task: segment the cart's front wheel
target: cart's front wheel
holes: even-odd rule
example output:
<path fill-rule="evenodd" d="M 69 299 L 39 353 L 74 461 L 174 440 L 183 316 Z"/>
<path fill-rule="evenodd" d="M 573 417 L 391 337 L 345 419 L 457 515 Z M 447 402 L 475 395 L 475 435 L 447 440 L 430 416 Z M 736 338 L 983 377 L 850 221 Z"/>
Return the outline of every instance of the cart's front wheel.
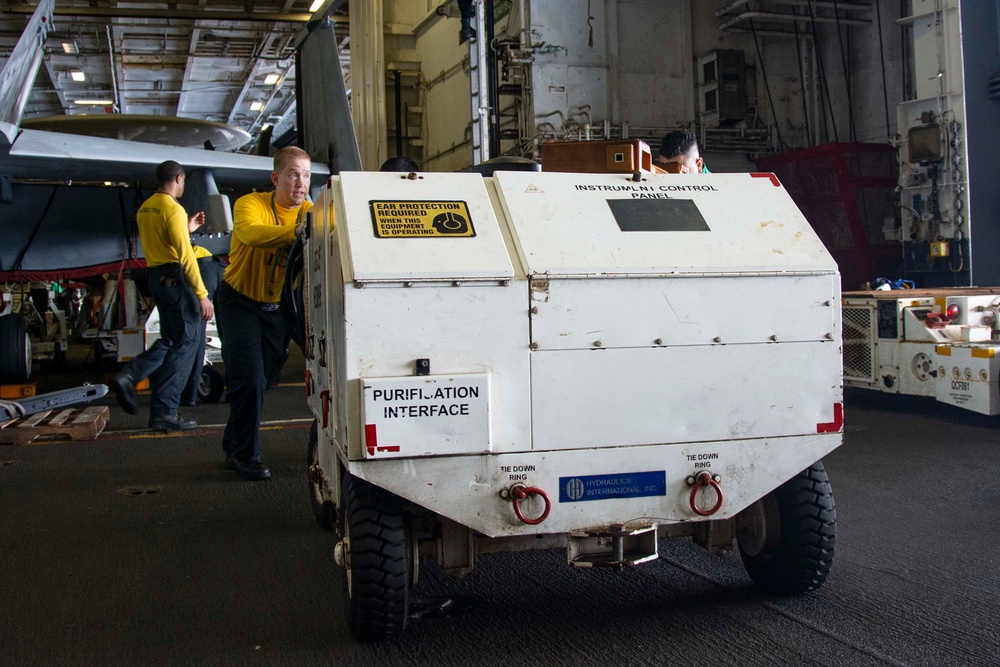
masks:
<path fill-rule="evenodd" d="M 753 582 L 770 594 L 782 596 L 796 595 L 817 589 L 825 582 L 833 563 L 836 540 L 836 514 L 831 486 L 822 462 L 817 462 L 740 513 L 736 520 L 736 535 L 744 565 Z"/>
<path fill-rule="evenodd" d="M 345 607 L 348 625 L 354 637 L 360 641 L 376 641 L 392 639 L 401 636 L 408 616 L 409 580 L 405 524 L 400 500 L 391 494 L 349 474 L 345 474 L 342 486 L 342 502 L 340 516 L 341 553 L 343 558 Z"/>

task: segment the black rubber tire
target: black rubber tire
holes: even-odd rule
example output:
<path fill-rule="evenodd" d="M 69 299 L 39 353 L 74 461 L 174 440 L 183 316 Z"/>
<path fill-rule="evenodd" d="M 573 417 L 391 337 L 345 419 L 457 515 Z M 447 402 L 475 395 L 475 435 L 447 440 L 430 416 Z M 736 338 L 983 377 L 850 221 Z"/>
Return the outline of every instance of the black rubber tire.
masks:
<path fill-rule="evenodd" d="M 389 640 L 399 637 L 405 629 L 409 604 L 409 569 L 405 534 L 405 526 L 401 502 L 397 497 L 354 476 L 345 474 L 342 486 L 342 502 L 340 516 L 340 533 L 350 547 L 345 555 L 346 565 L 343 579 L 344 605 L 349 629 L 356 640 L 364 642 Z"/>
<path fill-rule="evenodd" d="M 15 384 L 24 383 L 29 380 L 31 371 L 31 347 L 25 318 L 18 314 L 9 314 L 0 317 L 0 383 L 10 383 Z"/>
<path fill-rule="evenodd" d="M 323 499 L 318 481 L 319 470 L 318 451 L 318 423 L 314 420 L 311 427 L 307 455 L 307 479 L 310 502 L 317 524 L 324 529 L 330 531 L 334 530 L 336 519 L 336 508 L 331 500 Z"/>
<path fill-rule="evenodd" d="M 201 380 L 198 386 L 198 395 L 200 400 L 205 403 L 217 403 L 221 398 L 225 388 L 225 380 L 223 375 L 215 366 L 203 365 L 201 373 Z"/>
<path fill-rule="evenodd" d="M 825 581 L 833 564 L 836 542 L 836 513 L 831 484 L 822 462 L 817 462 L 744 511 L 764 518 L 753 531 L 741 532 L 740 525 L 747 526 L 746 515 L 737 518 L 737 539 L 745 568 L 754 583 L 769 594 L 777 596 L 793 596 L 818 589 Z M 763 524 L 765 538 L 760 540 L 760 523 Z M 759 538 L 756 543 L 748 537 L 751 533 Z"/>

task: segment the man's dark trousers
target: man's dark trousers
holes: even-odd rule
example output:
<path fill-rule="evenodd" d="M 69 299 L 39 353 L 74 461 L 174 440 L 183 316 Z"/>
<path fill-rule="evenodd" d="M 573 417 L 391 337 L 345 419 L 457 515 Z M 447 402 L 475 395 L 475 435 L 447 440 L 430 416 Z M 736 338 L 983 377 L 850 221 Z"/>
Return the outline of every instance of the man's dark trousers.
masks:
<path fill-rule="evenodd" d="M 160 338 L 147 350 L 135 357 L 122 368 L 122 372 L 134 380 L 148 377 L 159 367 L 152 379 L 151 421 L 177 414 L 181 393 L 190 375 L 198 340 L 198 329 L 202 321 L 199 301 L 187 283 L 179 264 L 173 263 L 150 268 L 147 275 L 150 289 L 160 315 Z"/>
<path fill-rule="evenodd" d="M 222 342 L 222 352 L 226 375 L 227 393 L 230 406 L 230 414 L 223 437 L 223 450 L 242 464 L 258 463 L 261 459 L 261 448 L 259 432 L 261 410 L 268 377 L 275 373 L 282 362 L 286 341 L 286 329 L 279 309 L 266 310 L 258 303 L 240 294 L 223 281 L 216 295 L 216 320 Z"/>
<path fill-rule="evenodd" d="M 193 368 L 181 395 L 181 403 L 187 405 L 195 403 L 198 397 L 198 390 L 201 380 L 202 370 L 204 363 L 206 344 L 206 321 L 201 320 L 195 354 L 193 358 Z M 213 301 L 226 266 L 219 260 L 212 256 L 198 258 L 199 270 L 205 287 L 208 292 L 208 298 Z"/>

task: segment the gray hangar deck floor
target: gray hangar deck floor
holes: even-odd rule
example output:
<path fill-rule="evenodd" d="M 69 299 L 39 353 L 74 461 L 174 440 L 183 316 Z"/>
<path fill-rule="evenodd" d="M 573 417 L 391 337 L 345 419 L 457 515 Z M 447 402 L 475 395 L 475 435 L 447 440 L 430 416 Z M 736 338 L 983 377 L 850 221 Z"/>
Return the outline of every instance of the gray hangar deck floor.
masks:
<path fill-rule="evenodd" d="M 108 427 L 97 441 L 0 447 L 0 663 L 7 665 L 513 665 L 881 665 L 995 665 L 1000 638 L 1000 533 L 995 526 L 1000 495 L 1000 422 L 924 400 L 852 392 L 847 395 L 846 444 L 825 460 L 834 489 L 839 519 L 838 549 L 833 571 L 822 590 L 799 598 L 768 600 L 753 590 L 736 553 L 716 559 L 684 539 L 663 541 L 660 561 L 621 573 L 567 567 L 563 551 L 483 556 L 471 576 L 453 581 L 431 565 L 423 567 L 414 600 L 453 599 L 461 614 L 425 614 L 412 618 L 402 640 L 379 646 L 352 643 L 341 610 L 341 576 L 333 561 L 334 537 L 316 526 L 308 503 L 305 468 L 309 415 L 302 398 L 302 359 L 293 353 L 280 385 L 268 393 L 262 439 L 273 482 L 244 483 L 222 467 L 221 430 L 229 410 L 224 403 L 192 409 L 202 427 L 191 435 L 163 437 L 144 430 L 149 398 L 141 398 L 140 414 L 130 418 L 113 405 Z"/>

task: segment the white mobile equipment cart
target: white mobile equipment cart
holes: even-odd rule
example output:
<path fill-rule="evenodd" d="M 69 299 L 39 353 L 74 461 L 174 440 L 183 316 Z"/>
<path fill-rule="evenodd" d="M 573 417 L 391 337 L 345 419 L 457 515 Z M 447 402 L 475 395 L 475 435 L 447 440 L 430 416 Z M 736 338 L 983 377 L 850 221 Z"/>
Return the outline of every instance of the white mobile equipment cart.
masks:
<path fill-rule="evenodd" d="M 469 572 L 480 554 L 546 548 L 565 549 L 570 565 L 624 567 L 657 559 L 659 539 L 687 535 L 715 554 L 728 552 L 735 538 L 750 578 L 770 593 L 785 595 L 814 590 L 824 582 L 832 564 L 837 529 L 832 490 L 820 459 L 841 444 L 843 426 L 840 287 L 837 266 L 779 182 L 770 174 L 692 176 L 497 172 L 489 178 L 474 174 L 345 173 L 332 178 L 317 200 L 303 251 L 306 389 L 316 419 L 309 448 L 309 486 L 318 522 L 338 531 L 335 558 L 344 569 L 346 615 L 352 632 L 361 641 L 400 635 L 421 559 L 432 559 L 452 575 Z"/>

